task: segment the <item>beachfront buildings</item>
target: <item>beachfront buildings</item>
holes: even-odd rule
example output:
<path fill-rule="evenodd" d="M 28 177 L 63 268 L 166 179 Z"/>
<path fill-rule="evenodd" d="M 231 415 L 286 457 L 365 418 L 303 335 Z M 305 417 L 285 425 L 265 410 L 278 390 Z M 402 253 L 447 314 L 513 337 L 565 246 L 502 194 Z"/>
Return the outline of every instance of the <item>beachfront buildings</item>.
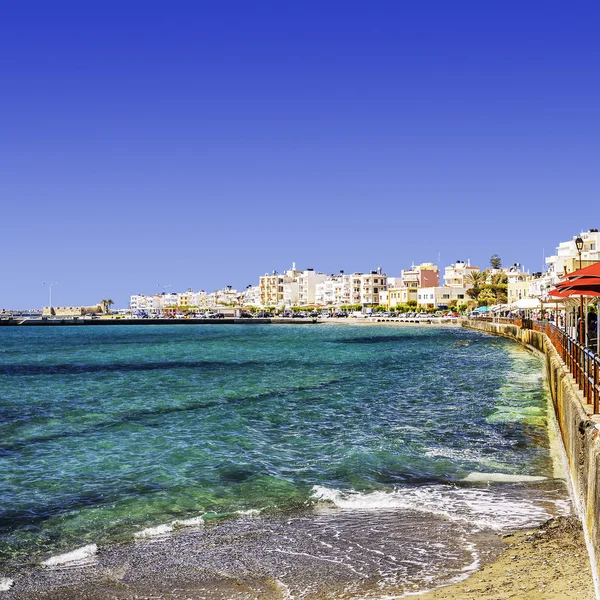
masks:
<path fill-rule="evenodd" d="M 530 273 L 520 269 L 520 264 L 515 264 L 507 270 L 507 302 L 509 305 L 521 299 L 530 297 L 529 292 L 531 276 Z"/>
<path fill-rule="evenodd" d="M 446 286 L 455 287 L 460 287 L 464 288 L 471 284 L 470 274 L 480 272 L 479 267 L 470 265 L 470 259 L 466 263 L 459 260 L 445 268 L 444 281 Z"/>
<path fill-rule="evenodd" d="M 417 296 L 417 305 L 421 308 L 426 308 L 447 309 L 451 303 L 455 303 L 459 305 L 468 301 L 467 291 L 471 286 L 440 286 L 425 288 L 419 288 Z"/>
<path fill-rule="evenodd" d="M 314 304 L 325 307 L 359 305 L 366 307 L 381 304 L 387 291 L 388 283 L 387 275 L 379 268 L 369 273 L 358 273 L 346 274 L 342 271 L 337 275 L 324 276 L 315 287 Z"/>
<path fill-rule="evenodd" d="M 307 306 L 314 305 L 316 300 L 316 294 L 317 286 L 326 280 L 326 275 L 320 272 L 315 273 L 314 269 L 310 268 L 300 272 L 296 272 L 296 275 L 290 283 L 283 288 L 287 291 L 286 286 L 289 285 L 290 290 L 294 293 L 284 294 L 284 304 L 286 307 L 297 306 Z"/>
<path fill-rule="evenodd" d="M 518 269 L 519 265 L 513 265 L 508 271 L 508 305 L 512 304 L 520 299 L 533 298 L 548 299 L 548 293 L 553 287 L 566 274 L 578 269 L 580 265 L 580 258 L 576 243 L 576 238 L 581 238 L 583 245 L 581 255 L 581 266 L 584 267 L 600 261 L 600 234 L 597 229 L 591 229 L 574 236 L 569 240 L 560 242 L 556 249 L 556 254 L 545 258 L 547 268 L 545 272 L 529 273 Z"/>
<path fill-rule="evenodd" d="M 394 308 L 400 305 L 405 305 L 410 301 L 418 303 L 419 289 L 434 287 L 439 285 L 439 270 L 438 266 L 431 263 L 423 263 L 419 265 L 412 265 L 411 269 L 401 270 L 401 278 L 394 278 L 394 283 L 389 288 L 387 294 L 387 304 L 388 308 Z"/>
<path fill-rule="evenodd" d="M 560 243 L 556 250 L 556 254 L 546 258 L 547 272 L 552 283 L 556 283 L 563 275 L 579 269 L 579 254 L 576 245 L 576 240 L 579 236 L 583 242 L 583 246 L 581 254 L 581 266 L 584 267 L 600 261 L 600 234 L 597 229 L 591 229 L 580 234 L 567 241 Z"/>
<path fill-rule="evenodd" d="M 462 304 L 468 300 L 467 291 L 472 285 L 469 280 L 469 273 L 479 272 L 479 268 L 462 261 L 456 263 L 446 267 L 444 277 L 445 285 L 440 286 L 440 276 L 438 267 L 431 263 L 424 263 L 417 266 L 413 265 L 410 270 L 403 270 L 401 277 L 395 284 L 388 289 L 388 308 L 392 309 L 400 305 L 405 305 L 409 302 L 413 302 L 421 308 L 447 308 L 451 303 Z"/>
<path fill-rule="evenodd" d="M 259 283 L 260 303 L 263 306 L 278 306 L 284 302 L 284 284 L 285 276 L 274 271 L 272 274 L 266 274 L 260 277 Z"/>

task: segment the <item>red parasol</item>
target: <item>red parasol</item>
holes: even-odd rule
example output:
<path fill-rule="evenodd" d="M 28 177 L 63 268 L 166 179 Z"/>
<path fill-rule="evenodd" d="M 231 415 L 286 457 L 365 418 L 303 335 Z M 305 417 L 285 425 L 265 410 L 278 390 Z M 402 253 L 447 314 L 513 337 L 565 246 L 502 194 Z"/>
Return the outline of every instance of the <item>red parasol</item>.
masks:
<path fill-rule="evenodd" d="M 598 262 L 588 266 L 569 273 L 564 276 L 567 280 L 571 281 L 578 280 L 582 278 L 592 278 L 597 280 L 600 279 L 600 262 Z"/>

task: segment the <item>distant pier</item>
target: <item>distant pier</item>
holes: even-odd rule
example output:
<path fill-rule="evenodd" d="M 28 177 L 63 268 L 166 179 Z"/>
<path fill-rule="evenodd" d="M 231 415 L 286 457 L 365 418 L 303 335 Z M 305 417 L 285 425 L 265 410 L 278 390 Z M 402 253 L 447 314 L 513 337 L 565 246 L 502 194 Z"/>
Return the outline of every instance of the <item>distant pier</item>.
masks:
<path fill-rule="evenodd" d="M 294 324 L 311 324 L 318 323 L 317 319 L 309 318 L 300 319 L 296 318 L 281 319 L 261 318 L 206 318 L 172 319 L 150 318 L 139 319 L 123 318 L 99 318 L 95 319 L 87 318 L 46 318 L 38 319 L 16 318 L 1 318 L 0 327 L 5 326 L 49 327 L 60 326 L 113 326 L 136 325 L 228 325 Z"/>

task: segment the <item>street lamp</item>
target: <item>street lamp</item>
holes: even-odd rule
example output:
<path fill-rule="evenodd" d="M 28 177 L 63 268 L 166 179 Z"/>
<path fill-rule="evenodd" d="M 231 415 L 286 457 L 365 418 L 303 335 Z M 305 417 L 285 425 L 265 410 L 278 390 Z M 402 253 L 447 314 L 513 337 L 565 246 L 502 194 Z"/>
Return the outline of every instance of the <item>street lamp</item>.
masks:
<path fill-rule="evenodd" d="M 49 311 L 51 315 L 52 303 L 52 286 L 57 284 L 59 282 L 55 282 L 49 283 L 43 282 L 43 285 L 48 285 L 49 287 Z"/>
<path fill-rule="evenodd" d="M 581 344 L 585 345 L 584 334 L 584 322 L 583 301 L 583 297 L 584 296 L 580 295 L 580 319 L 579 336 L 579 340 Z M 576 237 L 575 243 L 579 257 L 579 269 L 583 268 L 582 267 L 582 253 L 584 242 L 581 237 Z"/>

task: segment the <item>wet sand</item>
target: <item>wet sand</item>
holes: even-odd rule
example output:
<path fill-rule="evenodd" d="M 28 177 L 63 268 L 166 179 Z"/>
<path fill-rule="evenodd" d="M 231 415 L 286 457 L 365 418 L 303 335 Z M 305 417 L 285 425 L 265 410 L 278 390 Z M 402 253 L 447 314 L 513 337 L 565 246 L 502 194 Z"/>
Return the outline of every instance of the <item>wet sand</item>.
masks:
<path fill-rule="evenodd" d="M 421 600 L 440 600 L 444 599 L 463 600 L 501 600 L 510 599 L 537 600 L 559 600 L 571 598 L 594 600 L 595 596 L 589 559 L 580 522 L 574 518 L 559 517 L 549 521 L 535 531 L 507 536 L 504 540 L 508 546 L 498 559 L 486 565 L 467 579 L 459 583 L 417 596 Z"/>
<path fill-rule="evenodd" d="M 345 576 L 338 565 L 312 562 L 309 549 L 293 543 L 289 547 L 298 558 L 290 561 L 274 553 L 265 561 L 264 546 L 259 540 L 265 534 L 251 529 L 243 531 L 225 528 L 192 532 L 166 539 L 124 545 L 98 555 L 92 563 L 84 566 L 56 569 L 36 569 L 18 580 L 10 591 L 0 592 L 0 600 L 234 600 L 281 600 L 286 599 L 321 600 L 384 599 L 399 598 L 408 590 L 392 586 L 380 586 L 375 580 L 359 586 L 348 571 Z M 590 600 L 595 598 L 589 561 L 579 521 L 572 517 L 556 517 L 535 530 L 506 536 L 502 540 L 504 548 L 488 554 L 488 562 L 478 571 L 461 582 L 418 595 L 413 591 L 410 597 L 426 600 L 454 599 L 458 600 L 501 599 L 552 600 L 575 598 Z M 282 521 L 277 527 L 287 527 Z"/>

